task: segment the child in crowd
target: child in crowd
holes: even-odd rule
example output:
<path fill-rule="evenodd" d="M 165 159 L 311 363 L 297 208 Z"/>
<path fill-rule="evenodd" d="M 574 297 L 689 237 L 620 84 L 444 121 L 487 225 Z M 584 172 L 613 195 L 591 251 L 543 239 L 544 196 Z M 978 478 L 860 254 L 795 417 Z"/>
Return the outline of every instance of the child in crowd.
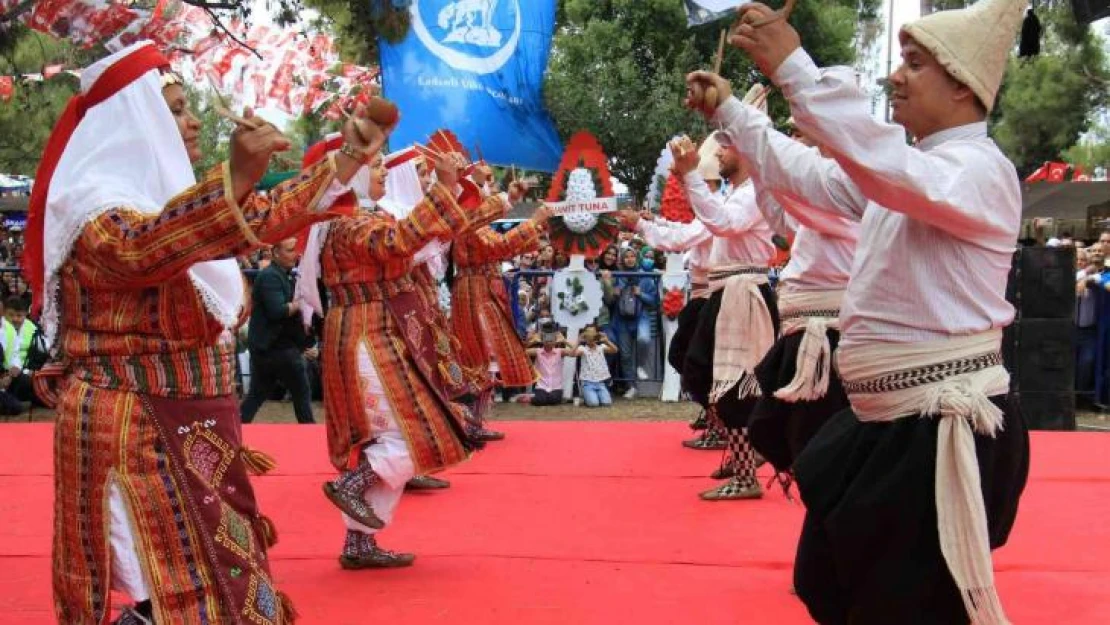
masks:
<path fill-rule="evenodd" d="M 563 402 L 563 357 L 575 355 L 573 351 L 565 348 L 565 339 L 558 331 L 554 323 L 549 320 L 542 320 L 540 324 L 542 347 L 533 347 L 527 350 L 528 355 L 534 357 L 535 367 L 539 375 L 531 401 L 533 406 L 557 406 Z"/>
<path fill-rule="evenodd" d="M 592 325 L 583 331 L 580 344 L 572 351 L 580 357 L 580 365 L 579 378 L 581 382 L 583 396 L 588 407 L 611 406 L 612 402 L 611 395 L 605 383 L 612 377 L 604 356 L 608 353 L 617 353 L 618 349 L 605 334 L 599 332 Z"/>

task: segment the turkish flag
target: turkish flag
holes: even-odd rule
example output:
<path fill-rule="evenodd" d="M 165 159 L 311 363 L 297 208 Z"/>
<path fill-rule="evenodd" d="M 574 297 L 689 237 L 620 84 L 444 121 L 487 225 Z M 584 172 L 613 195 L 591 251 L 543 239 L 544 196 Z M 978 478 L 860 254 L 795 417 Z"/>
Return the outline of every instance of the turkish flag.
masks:
<path fill-rule="evenodd" d="M 8 102 L 14 94 L 14 81 L 12 76 L 0 76 L 0 101 Z"/>
<path fill-rule="evenodd" d="M 1025 179 L 1026 182 L 1036 182 L 1043 181 L 1047 178 L 1048 172 L 1048 163 L 1045 163 Z"/>
<path fill-rule="evenodd" d="M 1048 164 L 1048 175 L 1047 179 L 1049 182 L 1058 183 L 1064 181 L 1068 167 L 1067 163 L 1061 163 L 1053 162 Z"/>
<path fill-rule="evenodd" d="M 45 79 L 49 79 L 59 74 L 64 70 L 64 66 L 59 64 L 60 65 L 51 65 L 44 67 L 43 74 Z"/>

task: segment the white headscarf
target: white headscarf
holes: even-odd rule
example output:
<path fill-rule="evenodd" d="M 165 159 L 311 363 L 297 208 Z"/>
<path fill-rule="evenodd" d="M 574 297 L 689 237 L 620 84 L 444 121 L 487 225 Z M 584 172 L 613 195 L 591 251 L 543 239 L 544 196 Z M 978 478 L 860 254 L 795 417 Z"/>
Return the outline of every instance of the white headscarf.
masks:
<path fill-rule="evenodd" d="M 300 302 L 302 319 L 305 326 L 310 327 L 314 313 L 322 314 L 324 309 L 317 284 L 322 275 L 320 258 L 324 244 L 328 236 L 330 221 L 315 223 L 311 228 L 297 269 L 298 277 L 295 288 L 294 299 Z M 349 181 L 348 186 L 356 195 L 360 208 L 374 208 L 374 203 L 369 197 L 370 169 L 364 164 Z M 306 153 L 306 159 L 303 165 L 307 167 L 337 151 L 343 146 L 343 140 L 340 133 L 332 133 Z"/>
<path fill-rule="evenodd" d="M 385 196 L 379 204 L 397 218 L 402 219 L 408 216 L 416 205 L 424 199 L 425 194 L 421 184 L 419 171 L 417 165 L 420 154 L 415 147 L 410 147 L 385 156 L 384 162 L 389 171 L 387 179 Z"/>
<path fill-rule="evenodd" d="M 389 213 L 397 219 L 403 219 L 409 216 L 416 205 L 423 201 L 426 195 L 421 182 L 416 160 L 422 155 L 414 146 L 390 154 L 384 159 L 388 172 L 385 195 L 378 203 L 378 207 Z M 426 245 L 413 256 L 414 265 L 427 264 L 435 278 L 442 278 L 446 270 L 445 256 L 449 248 L 449 243 L 433 240 Z"/>
<path fill-rule="evenodd" d="M 74 243 L 88 223 L 109 210 L 126 207 L 148 216 L 159 215 L 170 199 L 197 183 L 179 130 L 163 96 L 160 71 L 152 70 L 86 112 L 70 138 L 53 175 L 47 195 L 44 232 L 45 278 L 42 324 L 48 344 L 53 345 L 59 324 L 57 295 L 59 271 L 69 256 Z M 194 264 L 189 271 L 190 277 L 208 312 L 227 328 L 234 326 L 244 304 L 243 278 L 236 261 L 230 258 Z M 84 95 L 110 66 L 152 42 L 144 41 L 130 46 L 92 65 L 81 73 L 81 90 Z"/>

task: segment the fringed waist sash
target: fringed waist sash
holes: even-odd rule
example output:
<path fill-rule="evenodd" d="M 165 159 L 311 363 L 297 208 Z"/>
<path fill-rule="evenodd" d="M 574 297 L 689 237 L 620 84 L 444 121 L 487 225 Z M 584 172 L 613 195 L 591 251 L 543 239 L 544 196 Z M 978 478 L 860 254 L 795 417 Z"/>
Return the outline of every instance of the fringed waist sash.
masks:
<path fill-rule="evenodd" d="M 717 268 L 709 273 L 709 292 L 722 291 L 722 300 L 716 323 L 713 363 L 713 385 L 710 392 L 710 403 L 716 403 L 736 385 L 740 399 L 761 394 L 754 370 L 774 342 L 774 326 L 760 287 L 768 283 L 767 267 L 731 265 Z"/>
<path fill-rule="evenodd" d="M 988 399 L 1009 392 L 1009 374 L 1003 366 L 1000 351 L 1002 330 L 992 330 L 981 334 L 913 344 L 865 344 L 838 349 L 837 366 L 855 413 L 862 422 L 886 422 L 912 416 L 939 417 L 935 485 L 938 530 L 941 550 L 959 590 L 973 625 L 1008 623 L 995 588 L 985 507 L 982 496 L 974 432 L 994 437 L 1004 424 L 1004 413 Z"/>
<path fill-rule="evenodd" d="M 792 291 L 786 290 L 779 293 L 779 309 L 783 336 L 804 332 L 797 354 L 795 376 L 789 384 L 775 391 L 775 397 L 786 402 L 811 401 L 824 397 L 827 393 L 832 364 L 831 359 L 831 346 L 827 333 L 828 329 L 839 329 L 839 311 L 844 294 L 844 290 L 814 291 Z"/>

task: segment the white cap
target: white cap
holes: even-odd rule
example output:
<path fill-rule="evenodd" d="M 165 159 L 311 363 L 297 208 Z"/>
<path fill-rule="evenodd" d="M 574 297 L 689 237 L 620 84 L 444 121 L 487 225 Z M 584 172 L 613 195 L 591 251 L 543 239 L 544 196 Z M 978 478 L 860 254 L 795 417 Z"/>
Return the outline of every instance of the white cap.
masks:
<path fill-rule="evenodd" d="M 697 171 L 704 180 L 721 180 L 719 164 L 716 154 L 719 145 L 717 137 L 725 134 L 719 130 L 717 133 L 710 134 L 700 147 L 698 151 L 699 157 L 699 163 Z"/>
<path fill-rule="evenodd" d="M 760 83 L 756 83 L 751 86 L 742 99 L 741 102 L 746 105 L 753 105 L 763 113 L 767 113 L 767 93 L 769 89 Z M 723 131 L 718 131 L 710 136 L 714 138 L 719 145 L 725 147 L 733 147 L 733 143 L 730 137 Z"/>
<path fill-rule="evenodd" d="M 970 88 L 988 111 L 993 107 L 1024 12 L 1028 5 L 1028 0 L 981 0 L 972 6 L 964 9 L 935 12 L 903 26 L 899 35 L 902 44 L 910 37 L 930 52 L 952 77 Z"/>

